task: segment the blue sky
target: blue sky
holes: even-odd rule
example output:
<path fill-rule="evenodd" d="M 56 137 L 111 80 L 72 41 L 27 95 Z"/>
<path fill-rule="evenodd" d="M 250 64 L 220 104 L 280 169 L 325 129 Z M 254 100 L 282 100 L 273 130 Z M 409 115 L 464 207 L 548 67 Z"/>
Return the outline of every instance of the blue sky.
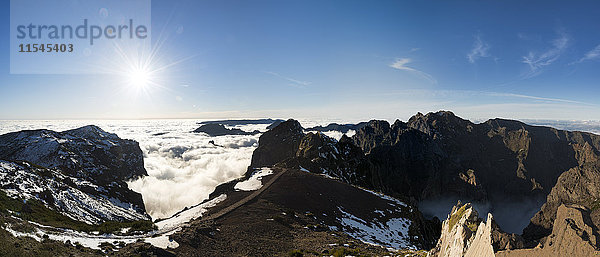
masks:
<path fill-rule="evenodd" d="M 600 120 L 600 4 L 596 1 L 267 1 L 172 1 L 152 0 L 152 46 L 158 46 L 156 66 L 166 68 L 155 75 L 156 85 L 147 87 L 144 93 L 134 92 L 123 83 L 123 77 L 112 74 L 96 75 L 9 75 L 9 1 L 0 3 L 3 37 L 0 42 L 0 119 L 88 119 L 281 117 L 337 119 L 352 121 L 376 118 L 405 120 L 415 113 L 445 109 L 469 119 L 506 118 L 525 119 Z"/>

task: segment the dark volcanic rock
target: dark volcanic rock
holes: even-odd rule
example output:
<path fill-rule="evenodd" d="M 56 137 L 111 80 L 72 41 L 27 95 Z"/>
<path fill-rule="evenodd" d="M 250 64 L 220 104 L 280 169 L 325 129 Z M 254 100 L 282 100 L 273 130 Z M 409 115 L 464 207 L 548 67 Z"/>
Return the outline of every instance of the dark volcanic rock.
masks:
<path fill-rule="evenodd" d="M 253 153 L 250 167 L 255 168 L 273 165 L 288 158 L 293 157 L 297 151 L 300 144 L 300 140 L 304 137 L 303 129 L 298 121 L 291 119 L 282 123 L 261 135 L 259 139 L 259 145 Z"/>
<path fill-rule="evenodd" d="M 252 132 L 247 132 L 240 129 L 234 128 L 231 129 L 225 128 L 225 126 L 221 124 L 205 124 L 193 131 L 195 133 L 205 133 L 211 136 L 235 135 L 254 135 L 260 133 L 260 132 L 256 130 Z"/>
<path fill-rule="evenodd" d="M 347 133 L 350 130 L 357 130 L 367 125 L 367 122 L 359 122 L 361 123 L 353 124 L 343 124 L 331 123 L 326 126 L 316 126 L 311 128 L 305 129 L 308 131 L 316 131 L 321 132 L 334 131 L 338 131 L 343 133 Z"/>
<path fill-rule="evenodd" d="M 267 125 L 267 130 L 270 130 L 274 128 L 283 122 L 285 121 L 283 120 L 275 120 L 275 121 L 268 126 Z"/>
<path fill-rule="evenodd" d="M 272 119 L 268 118 L 270 119 L 257 119 L 251 120 L 253 119 L 232 120 L 218 120 L 210 121 L 198 122 L 199 125 L 210 124 L 218 124 L 232 126 L 241 125 L 262 124 L 269 124 L 280 123 L 284 121 L 285 120 L 276 119 Z"/>
<path fill-rule="evenodd" d="M 509 232 L 519 232 L 541 205 L 561 174 L 572 168 L 595 159 L 600 148 L 600 136 L 588 133 L 563 131 L 546 127 L 530 126 L 518 121 L 494 119 L 478 124 L 462 119 L 447 111 L 434 113 L 418 114 L 410 118 L 407 123 L 397 121 L 390 125 L 387 121 L 371 120 L 350 139 L 344 138 L 338 143 L 319 134 L 302 135 L 299 129 L 288 138 L 282 134 L 276 139 L 272 136 L 269 143 L 261 137 L 258 145 L 285 145 L 285 147 L 263 147 L 253 155 L 253 165 L 259 159 L 271 165 L 283 161 L 284 166 L 300 166 L 316 173 L 323 173 L 340 178 L 347 182 L 373 189 L 392 195 L 426 203 L 453 202 L 460 199 L 491 209 L 498 223 Z M 431 215 L 440 215 L 431 211 Z M 278 158 L 270 158 L 270 154 Z"/>

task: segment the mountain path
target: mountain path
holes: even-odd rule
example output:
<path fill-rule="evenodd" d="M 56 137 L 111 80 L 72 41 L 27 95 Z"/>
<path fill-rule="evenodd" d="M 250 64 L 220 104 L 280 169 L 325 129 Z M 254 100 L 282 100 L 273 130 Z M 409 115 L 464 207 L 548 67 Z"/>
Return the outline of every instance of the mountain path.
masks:
<path fill-rule="evenodd" d="M 272 178 L 259 189 L 244 198 L 233 204 L 215 213 L 202 218 L 197 221 L 191 223 L 206 223 L 210 224 L 215 220 L 227 214 L 245 204 L 254 199 L 262 193 L 267 189 L 280 177 L 285 173 L 287 169 L 279 169 L 282 170 L 273 176 L 275 177 Z"/>

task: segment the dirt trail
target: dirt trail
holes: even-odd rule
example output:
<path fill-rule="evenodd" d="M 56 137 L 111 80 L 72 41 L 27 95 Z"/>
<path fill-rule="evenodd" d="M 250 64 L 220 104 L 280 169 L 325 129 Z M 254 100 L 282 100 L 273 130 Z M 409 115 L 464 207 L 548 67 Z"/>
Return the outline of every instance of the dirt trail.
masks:
<path fill-rule="evenodd" d="M 270 180 L 259 189 L 237 202 L 213 214 L 203 217 L 196 222 L 203 223 L 209 223 L 225 215 L 243 205 L 252 200 L 258 196 L 267 189 L 282 175 L 286 172 L 286 169 L 279 169 L 280 171 L 273 176 Z"/>

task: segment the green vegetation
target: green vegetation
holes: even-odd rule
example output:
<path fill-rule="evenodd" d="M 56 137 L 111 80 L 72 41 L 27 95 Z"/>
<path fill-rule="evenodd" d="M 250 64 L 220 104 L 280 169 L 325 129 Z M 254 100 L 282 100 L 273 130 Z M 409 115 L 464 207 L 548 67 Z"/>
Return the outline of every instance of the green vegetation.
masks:
<path fill-rule="evenodd" d="M 454 226 L 455 226 L 459 219 L 463 216 L 467 206 L 467 204 L 461 206 L 456 212 L 452 214 L 449 220 L 448 232 L 449 231 L 451 231 Z"/>
<path fill-rule="evenodd" d="M 303 251 L 295 249 L 289 252 L 289 256 L 292 257 L 302 257 L 304 256 Z"/>
<path fill-rule="evenodd" d="M 467 224 L 466 224 L 469 230 L 474 233 L 476 232 L 478 228 L 478 224 L 477 224 L 473 222 L 467 222 Z"/>
<path fill-rule="evenodd" d="M 80 221 L 74 220 L 46 207 L 43 203 L 37 200 L 33 199 L 28 200 L 16 199 L 7 196 L 5 192 L 0 190 L 0 212 L 6 215 L 10 215 L 9 210 L 15 216 L 25 220 L 32 221 L 45 225 L 59 228 L 63 228 L 86 232 L 97 231 L 101 233 L 112 233 L 123 228 L 129 228 L 131 232 L 136 231 L 149 232 L 157 227 L 151 221 L 145 220 L 120 222 L 114 221 L 110 221 L 97 225 L 91 225 Z"/>
<path fill-rule="evenodd" d="M 74 246 L 60 242 L 51 240 L 43 240 L 39 242 L 32 238 L 28 237 L 15 237 L 3 229 L 0 229 L 0 256 L 10 256 L 19 257 L 34 256 L 38 257 L 81 256 L 103 256 L 102 252 L 98 250 L 94 250 L 87 248 Z M 0 214 L 0 221 L 5 222 L 6 220 Z"/>
<path fill-rule="evenodd" d="M 331 251 L 331 256 L 337 257 L 354 256 L 360 257 L 364 256 L 368 256 L 361 253 L 362 252 L 358 249 L 339 248 L 337 248 Z"/>

